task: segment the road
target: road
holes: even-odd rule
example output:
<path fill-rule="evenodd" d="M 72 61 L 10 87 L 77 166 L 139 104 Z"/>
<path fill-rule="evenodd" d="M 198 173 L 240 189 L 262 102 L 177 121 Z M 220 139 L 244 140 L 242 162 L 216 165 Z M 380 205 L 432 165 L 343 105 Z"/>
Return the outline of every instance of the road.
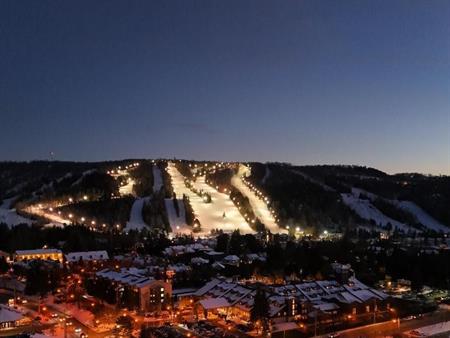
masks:
<path fill-rule="evenodd" d="M 407 321 L 403 320 L 400 321 L 400 328 L 397 322 L 389 321 L 347 330 L 340 332 L 340 338 L 382 337 L 389 336 L 396 334 L 401 334 L 407 331 L 413 330 L 421 327 L 438 323 L 450 319 L 450 312 L 446 310 L 439 310 L 429 315 L 426 315 L 419 319 L 415 319 Z M 328 335 L 323 335 L 322 338 L 328 337 Z"/>

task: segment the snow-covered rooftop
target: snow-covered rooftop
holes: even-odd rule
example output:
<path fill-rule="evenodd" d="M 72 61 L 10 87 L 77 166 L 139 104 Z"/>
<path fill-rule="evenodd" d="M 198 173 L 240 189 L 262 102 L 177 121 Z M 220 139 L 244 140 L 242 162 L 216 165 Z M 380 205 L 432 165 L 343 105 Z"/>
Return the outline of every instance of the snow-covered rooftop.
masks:
<path fill-rule="evenodd" d="M 104 251 L 94 251 L 76 252 L 72 252 L 67 254 L 65 259 L 69 262 L 75 262 L 80 260 L 80 259 L 84 261 L 97 260 L 105 260 L 109 259 L 108 253 L 107 252 L 103 250 Z"/>

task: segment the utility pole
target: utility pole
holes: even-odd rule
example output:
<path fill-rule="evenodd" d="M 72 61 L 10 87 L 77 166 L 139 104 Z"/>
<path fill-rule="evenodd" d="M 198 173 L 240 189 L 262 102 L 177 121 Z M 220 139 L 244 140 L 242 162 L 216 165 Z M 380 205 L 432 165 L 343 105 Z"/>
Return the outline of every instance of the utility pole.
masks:
<path fill-rule="evenodd" d="M 317 319 L 318 313 L 317 308 L 315 312 L 315 316 L 314 331 L 314 337 L 318 336 L 317 335 Z"/>
<path fill-rule="evenodd" d="M 374 302 L 373 317 L 373 322 L 375 325 L 376 321 L 376 315 L 377 307 L 376 300 L 374 297 Z"/>

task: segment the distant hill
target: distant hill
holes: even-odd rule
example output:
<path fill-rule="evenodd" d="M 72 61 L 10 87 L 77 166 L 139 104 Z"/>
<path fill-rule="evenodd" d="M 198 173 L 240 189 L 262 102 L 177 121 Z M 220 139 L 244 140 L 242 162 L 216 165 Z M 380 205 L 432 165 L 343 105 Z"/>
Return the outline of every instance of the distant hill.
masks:
<path fill-rule="evenodd" d="M 450 228 L 450 176 L 429 176 L 413 173 L 405 173 L 390 175 L 378 169 L 360 166 L 324 165 L 295 166 L 283 163 L 249 163 L 249 182 L 269 198 L 270 208 L 276 211 L 280 226 L 297 227 L 315 234 L 330 228 L 340 232 L 359 227 L 371 230 L 426 231 L 448 232 Z M 164 191 L 154 191 L 153 162 L 149 160 L 124 160 L 92 163 L 82 162 L 35 161 L 29 162 L 0 162 L 0 199 L 5 220 L 11 218 L 11 208 L 17 206 L 21 209 L 40 202 L 49 202 L 73 196 L 81 196 L 87 193 L 95 197 L 95 201 L 80 201 L 60 209 L 66 212 L 93 214 L 108 222 L 126 222 L 134 200 L 154 194 L 154 205 L 144 205 L 143 212 L 151 212 L 153 216 L 143 215 L 144 219 L 162 219 L 168 229 L 163 200 L 171 196 L 170 177 L 165 173 L 159 180 L 164 179 Z M 128 176 L 110 175 L 109 169 L 127 165 L 133 161 L 141 161 L 143 165 Z M 182 161 L 178 166 L 184 177 L 192 178 L 189 164 L 202 166 L 207 162 Z M 125 196 L 119 193 L 125 189 L 127 177 L 132 177 L 134 184 L 130 189 L 133 194 Z M 228 185 L 234 169 L 223 169 L 223 177 Z M 222 172 L 218 169 L 213 179 L 220 183 Z M 112 196 L 119 198 L 115 203 L 107 202 Z M 165 169 L 165 160 L 161 160 L 159 165 Z"/>

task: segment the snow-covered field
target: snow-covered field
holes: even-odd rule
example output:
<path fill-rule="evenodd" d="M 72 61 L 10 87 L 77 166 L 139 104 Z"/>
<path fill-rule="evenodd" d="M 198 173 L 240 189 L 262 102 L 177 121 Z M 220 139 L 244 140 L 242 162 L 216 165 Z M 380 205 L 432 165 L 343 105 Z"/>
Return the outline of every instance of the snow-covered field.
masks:
<path fill-rule="evenodd" d="M 133 230 L 141 230 L 148 226 L 147 225 L 144 221 L 142 215 L 142 210 L 144 203 L 150 199 L 150 197 L 145 197 L 141 198 L 137 198 L 134 202 L 131 209 L 129 221 L 127 222 L 124 230 L 126 231 Z"/>
<path fill-rule="evenodd" d="M 205 203 L 201 197 L 194 193 L 185 186 L 184 177 L 178 170 L 172 162 L 168 163 L 168 172 L 171 177 L 173 189 L 177 196 L 181 198 L 183 194 L 187 195 L 190 199 L 191 204 L 196 216 L 200 220 L 202 230 L 199 235 L 210 233 L 214 229 L 220 229 L 226 232 L 231 232 L 237 229 L 242 233 L 255 233 L 242 216 L 227 194 L 221 193 L 207 185 L 204 177 L 198 177 L 194 185 L 198 190 L 202 189 L 211 195 L 212 203 Z M 172 226 L 173 232 L 179 232 L 177 229 Z M 226 218 L 223 217 L 224 211 Z"/>
<path fill-rule="evenodd" d="M 277 224 L 274 218 L 270 212 L 265 201 L 261 199 L 248 187 L 245 184 L 242 180 L 242 177 L 248 176 L 250 174 L 250 170 L 247 166 L 240 164 L 239 169 L 237 174 L 232 177 L 231 181 L 232 185 L 238 189 L 242 194 L 248 198 L 251 206 L 255 215 L 266 227 L 269 230 L 273 233 L 279 233 L 283 231 Z"/>
<path fill-rule="evenodd" d="M 152 166 L 153 174 L 153 178 L 154 182 L 153 187 L 153 192 L 155 193 L 161 190 L 163 183 L 162 175 L 161 171 L 158 166 L 154 165 Z"/>
<path fill-rule="evenodd" d="M 0 223 L 4 223 L 11 227 L 20 224 L 24 223 L 27 224 L 31 224 L 33 221 L 27 218 L 21 216 L 17 214 L 15 209 L 10 209 L 11 205 L 15 198 L 14 196 L 13 198 L 5 199 L 1 205 L 0 206 Z"/>

